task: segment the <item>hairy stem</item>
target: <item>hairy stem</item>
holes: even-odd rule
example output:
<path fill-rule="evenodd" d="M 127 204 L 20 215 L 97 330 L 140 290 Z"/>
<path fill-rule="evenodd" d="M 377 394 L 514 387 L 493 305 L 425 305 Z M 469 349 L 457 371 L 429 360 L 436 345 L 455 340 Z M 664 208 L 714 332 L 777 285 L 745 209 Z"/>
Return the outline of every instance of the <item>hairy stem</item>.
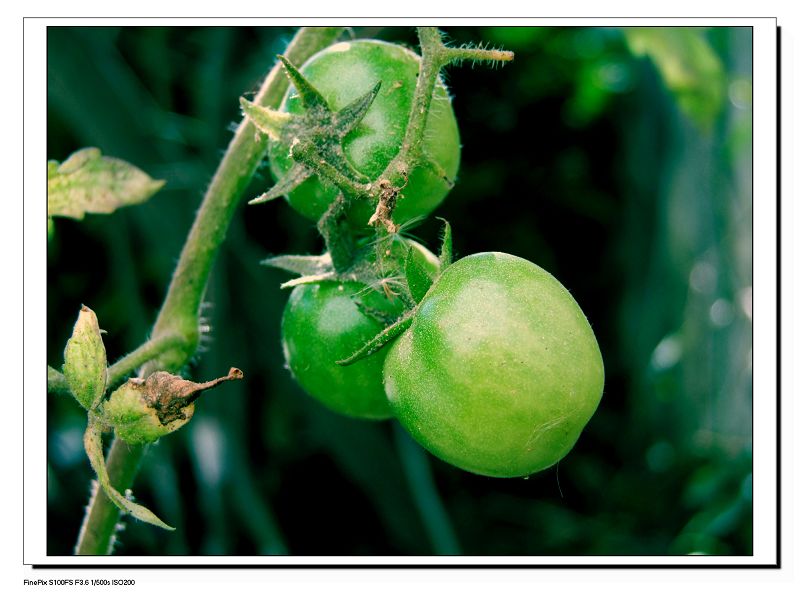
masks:
<path fill-rule="evenodd" d="M 156 339 L 150 339 L 138 348 L 108 367 L 106 389 L 110 389 L 118 383 L 129 373 L 137 369 L 147 362 L 156 358 L 180 341 L 177 337 L 164 336 Z M 48 393 L 72 394 L 64 375 L 55 368 L 48 366 Z"/>
<path fill-rule="evenodd" d="M 268 139 L 260 135 L 250 119 L 244 118 L 240 124 L 212 180 L 186 241 L 152 334 L 154 338 L 167 334 L 176 334 L 183 339 L 182 346 L 160 357 L 158 368 L 166 370 L 174 370 L 184 365 L 195 352 L 199 338 L 199 310 L 213 261 L 226 234 L 228 226 L 243 192 L 251 180 L 266 151 Z M 300 65 L 310 56 L 336 39 L 343 28 L 302 28 L 286 51 L 286 57 Z M 259 105 L 276 107 L 288 88 L 288 80 L 283 74 L 281 65 L 275 64 L 252 103 Z"/>
<path fill-rule="evenodd" d="M 145 371 L 165 370 L 176 371 L 186 364 L 196 350 L 199 338 L 199 310 L 214 260 L 242 194 L 253 176 L 266 151 L 267 143 L 248 119 L 244 119 L 237 129 L 206 193 L 185 244 L 151 335 L 151 344 L 162 338 L 170 338 L 172 343 L 144 367 Z M 106 496 L 95 489 L 89 504 L 76 548 L 76 554 L 106 554 L 111 551 L 112 539 L 119 517 L 119 510 Z M 126 490 L 131 487 L 145 450 L 145 446 L 130 446 L 117 438 L 112 445 L 106 462 L 111 483 L 116 489 Z M 293 62 L 301 64 L 313 54 L 335 41 L 343 27 L 303 28 L 296 33 L 285 54 Z M 268 75 L 254 100 L 255 104 L 276 107 L 289 86 L 277 63 Z"/>
<path fill-rule="evenodd" d="M 108 368 L 107 383 L 107 389 L 112 388 L 131 372 L 137 369 L 146 363 L 158 357 L 163 353 L 181 341 L 178 337 L 164 336 L 157 338 L 148 340 L 138 348 L 122 358 Z"/>
<path fill-rule="evenodd" d="M 399 152 L 376 181 L 386 180 L 397 189 L 402 189 L 412 169 L 420 164 L 423 158 L 421 149 L 429 113 L 441 69 L 450 63 L 468 60 L 479 62 L 503 62 L 513 60 L 513 52 L 475 48 L 451 48 L 444 45 L 439 32 L 435 27 L 418 27 L 421 52 L 420 71 L 412 102 L 409 120 Z M 380 224 L 390 231 L 393 226 L 392 215 L 394 204 L 389 205 L 383 198 L 391 199 L 390 194 L 381 197 L 371 222 Z"/>
<path fill-rule="evenodd" d="M 320 219 L 317 226 L 324 239 L 335 270 L 340 273 L 345 271 L 351 264 L 355 249 L 355 243 L 347 222 L 345 218 L 350 202 L 344 194 L 339 194 Z"/>
<path fill-rule="evenodd" d="M 48 393 L 53 393 L 70 394 L 70 390 L 65 377 L 61 372 L 48 365 L 48 385 L 47 389 Z"/>

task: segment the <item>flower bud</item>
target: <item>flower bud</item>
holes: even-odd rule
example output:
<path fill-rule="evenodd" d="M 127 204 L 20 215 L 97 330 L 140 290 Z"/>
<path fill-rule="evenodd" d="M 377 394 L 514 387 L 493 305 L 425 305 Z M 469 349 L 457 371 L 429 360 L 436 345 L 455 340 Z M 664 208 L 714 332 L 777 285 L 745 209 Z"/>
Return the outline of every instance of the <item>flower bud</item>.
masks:
<path fill-rule="evenodd" d="M 65 361 L 63 371 L 70 390 L 75 399 L 87 410 L 95 408 L 102 398 L 105 392 L 107 373 L 106 354 L 96 314 L 89 308 L 83 305 L 73 329 L 73 333 L 66 345 L 64 355 Z"/>

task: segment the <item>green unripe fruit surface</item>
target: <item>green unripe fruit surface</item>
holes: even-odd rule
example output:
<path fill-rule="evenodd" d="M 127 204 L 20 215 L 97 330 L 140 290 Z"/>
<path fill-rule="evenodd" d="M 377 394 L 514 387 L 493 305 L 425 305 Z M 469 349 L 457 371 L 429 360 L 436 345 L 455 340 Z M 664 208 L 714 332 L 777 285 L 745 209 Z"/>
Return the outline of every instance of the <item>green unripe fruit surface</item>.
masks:
<path fill-rule="evenodd" d="M 528 260 L 502 253 L 484 253 L 468 256 L 446 268 L 419 305 L 411 327 L 390 348 L 384 366 L 385 389 L 394 415 L 416 440 L 436 456 L 456 466 L 475 473 L 499 477 L 525 476 L 553 465 L 568 453 L 599 404 L 604 384 L 603 361 L 595 336 L 584 314 L 569 292 L 551 275 Z"/>

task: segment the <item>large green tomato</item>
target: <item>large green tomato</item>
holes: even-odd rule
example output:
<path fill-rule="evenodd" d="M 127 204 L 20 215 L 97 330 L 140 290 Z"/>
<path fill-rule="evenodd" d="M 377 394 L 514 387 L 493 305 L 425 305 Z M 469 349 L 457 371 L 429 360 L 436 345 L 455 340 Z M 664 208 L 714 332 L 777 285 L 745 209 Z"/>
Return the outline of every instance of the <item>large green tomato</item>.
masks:
<path fill-rule="evenodd" d="M 286 361 L 297 382 L 310 395 L 334 411 L 350 416 L 372 419 L 390 418 L 391 413 L 382 383 L 382 371 L 386 348 L 345 368 L 335 362 L 348 357 L 382 331 L 385 325 L 361 311 L 356 302 L 394 317 L 398 317 L 405 308 L 398 297 L 386 297 L 380 284 L 372 288 L 356 282 L 323 281 L 319 283 L 300 285 L 292 291 L 283 314 L 282 327 L 283 350 Z M 410 245 L 413 260 L 433 278 L 439 271 L 438 259 L 418 242 L 398 238 L 392 247 L 398 257 L 404 258 Z"/>
<path fill-rule="evenodd" d="M 445 269 L 418 306 L 412 325 L 391 347 L 384 364 L 385 389 L 395 416 L 419 443 L 443 460 L 471 472 L 498 477 L 524 476 L 551 466 L 567 454 L 598 405 L 604 386 L 603 360 L 595 337 L 580 307 L 565 288 L 547 272 L 525 259 L 501 253 L 484 253 L 467 256 Z"/>
<path fill-rule="evenodd" d="M 343 148 L 345 155 L 359 172 L 374 181 L 398 153 L 408 122 L 420 61 L 416 54 L 398 45 L 375 40 L 358 40 L 338 43 L 319 52 L 302 65 L 300 71 L 323 96 L 333 110 L 339 110 L 366 93 L 380 80 L 383 86 L 363 119 L 344 139 Z M 418 167 L 409 174 L 408 184 L 402 189 L 393 217 L 398 224 L 429 213 L 446 197 L 457 173 L 460 155 L 459 134 L 449 95 L 440 81 L 436 86 L 427 121 L 422 150 L 423 154 L 440 167 L 441 171 L 428 167 Z M 320 218 L 338 193 L 337 188 L 314 175 L 289 194 L 288 201 L 295 210 L 314 221 Z M 280 179 L 293 163 L 287 144 L 271 143 L 269 149 L 270 166 L 275 176 Z M 374 209 L 365 202 L 352 208 L 350 220 L 358 228 L 365 227 Z M 281 110 L 297 114 L 305 111 L 295 90 L 291 87 L 282 103 Z"/>

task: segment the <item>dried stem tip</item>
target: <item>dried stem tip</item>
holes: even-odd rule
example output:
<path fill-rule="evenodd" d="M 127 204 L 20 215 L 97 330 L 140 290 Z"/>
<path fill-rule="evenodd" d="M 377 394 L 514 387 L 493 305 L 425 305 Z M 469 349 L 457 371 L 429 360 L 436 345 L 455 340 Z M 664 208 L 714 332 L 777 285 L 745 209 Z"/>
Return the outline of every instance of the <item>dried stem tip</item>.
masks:
<path fill-rule="evenodd" d="M 183 409 L 195 401 L 201 392 L 211 389 L 224 382 L 243 378 L 243 372 L 237 368 L 231 368 L 228 375 L 203 383 L 196 383 L 166 372 L 155 372 L 144 381 L 142 394 L 147 406 L 155 408 L 158 417 L 161 423 L 165 425 L 177 419 L 183 418 Z"/>
<path fill-rule="evenodd" d="M 227 375 L 205 383 L 197 383 L 185 380 L 178 376 L 162 371 L 151 374 L 147 379 L 133 378 L 118 388 L 102 406 L 103 418 L 107 425 L 114 427 L 118 436 L 130 444 L 150 443 L 165 435 L 173 432 L 188 422 L 194 412 L 194 401 L 200 393 L 227 381 L 244 378 L 241 370 L 232 367 Z"/>

